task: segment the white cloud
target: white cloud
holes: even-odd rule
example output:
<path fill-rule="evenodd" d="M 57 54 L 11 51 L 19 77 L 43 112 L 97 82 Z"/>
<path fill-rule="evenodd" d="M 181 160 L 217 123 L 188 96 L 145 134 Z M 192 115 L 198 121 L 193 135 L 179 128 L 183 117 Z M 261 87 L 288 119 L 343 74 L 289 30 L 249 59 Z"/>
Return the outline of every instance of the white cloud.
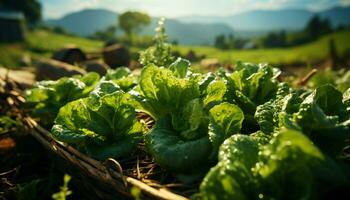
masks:
<path fill-rule="evenodd" d="M 350 0 L 341 0 L 341 5 L 347 6 L 345 5 L 350 5 Z"/>

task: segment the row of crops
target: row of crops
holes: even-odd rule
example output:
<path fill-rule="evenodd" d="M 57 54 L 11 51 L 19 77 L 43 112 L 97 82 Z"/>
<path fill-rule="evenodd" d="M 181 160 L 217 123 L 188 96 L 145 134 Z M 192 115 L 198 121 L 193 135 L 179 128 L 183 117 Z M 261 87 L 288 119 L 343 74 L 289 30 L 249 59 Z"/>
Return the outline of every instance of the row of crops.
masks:
<path fill-rule="evenodd" d="M 189 61 L 179 58 L 175 62 L 163 68 L 150 63 L 142 69 L 140 76 L 133 75 L 126 67 L 112 70 L 102 77 L 95 73 L 50 81 L 38 82 L 35 87 L 26 93 L 27 104 L 33 106 L 32 115 L 40 119 L 40 123 L 51 129 L 53 136 L 58 140 L 66 143 L 95 159 L 102 160 L 109 158 L 122 159 L 136 153 L 141 143 L 146 145 L 146 151 L 161 168 L 184 182 L 200 181 L 199 190 L 191 197 L 203 199 L 317 199 L 336 194 L 342 188 L 349 188 L 350 172 L 350 88 L 343 93 L 333 85 L 326 84 L 314 90 L 306 88 L 292 88 L 285 82 L 279 81 L 280 70 L 264 64 L 237 63 L 235 71 L 231 73 L 221 70 L 204 74 L 192 71 Z M 141 112 L 152 118 L 156 122 L 150 127 L 148 122 L 137 116 Z"/>

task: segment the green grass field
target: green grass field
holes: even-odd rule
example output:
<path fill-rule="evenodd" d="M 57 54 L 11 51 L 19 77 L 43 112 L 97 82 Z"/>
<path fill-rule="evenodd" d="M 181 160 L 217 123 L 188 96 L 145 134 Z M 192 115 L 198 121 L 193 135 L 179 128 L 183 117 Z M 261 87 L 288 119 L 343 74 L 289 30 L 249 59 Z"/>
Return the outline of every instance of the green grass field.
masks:
<path fill-rule="evenodd" d="M 27 40 L 23 43 L 7 44 L 0 44 L 0 65 L 8 67 L 17 67 L 22 56 L 26 54 L 30 56 L 34 59 L 42 57 L 47 57 L 51 56 L 53 52 L 57 51 L 59 49 L 69 45 L 74 45 L 81 48 L 82 50 L 87 52 L 94 51 L 101 49 L 103 45 L 103 42 L 79 37 L 75 36 L 63 35 L 58 34 L 42 30 L 34 30 L 36 31 L 29 32 L 27 36 Z"/>
<path fill-rule="evenodd" d="M 39 30 L 35 30 L 37 31 L 30 32 L 28 36 L 28 40 L 25 42 L 32 51 L 45 52 L 53 52 L 58 50 L 56 49 L 59 49 L 68 45 L 75 45 L 79 47 L 84 51 L 94 51 L 101 48 L 103 46 L 103 42 L 79 37 L 75 36 L 63 35 L 52 33 L 47 31 Z"/>
<path fill-rule="evenodd" d="M 314 42 L 296 47 L 288 48 L 265 49 L 247 50 L 222 50 L 215 48 L 211 47 L 193 46 L 177 46 L 176 48 L 182 55 L 186 55 L 187 52 L 191 49 L 195 51 L 197 55 L 205 55 L 209 58 L 217 58 L 220 62 L 227 63 L 231 63 L 239 60 L 247 62 L 265 62 L 273 64 L 280 64 L 307 63 L 311 63 L 315 61 L 318 61 L 324 58 L 328 55 L 328 47 L 330 38 L 334 38 L 337 49 L 340 54 L 350 50 L 350 30 L 346 30 L 329 35 L 325 36 Z"/>
<path fill-rule="evenodd" d="M 325 36 L 318 40 L 308 44 L 290 48 L 265 49 L 247 50 L 222 50 L 211 47 L 199 46 L 182 46 L 184 45 L 175 46 L 174 49 L 179 51 L 182 55 L 186 55 L 189 50 L 194 50 L 197 55 L 206 55 L 207 58 L 216 58 L 223 63 L 233 63 L 239 60 L 246 62 L 265 62 L 273 64 L 283 64 L 310 63 L 324 59 L 328 54 L 328 46 L 330 38 L 334 38 L 338 52 L 341 54 L 350 49 L 350 30 L 346 30 Z M 86 52 L 93 51 L 97 51 L 101 49 L 103 45 L 102 41 L 91 40 L 75 36 L 63 35 L 57 34 L 42 30 L 36 30 L 28 33 L 28 37 L 26 43 L 6 44 L 0 44 L 0 65 L 11 67 L 15 67 L 19 65 L 19 61 L 23 54 L 28 54 L 34 59 L 44 56 L 47 57 L 51 56 L 53 52 L 68 45 L 76 45 Z M 139 48 L 132 48 L 132 51 L 139 51 Z"/>

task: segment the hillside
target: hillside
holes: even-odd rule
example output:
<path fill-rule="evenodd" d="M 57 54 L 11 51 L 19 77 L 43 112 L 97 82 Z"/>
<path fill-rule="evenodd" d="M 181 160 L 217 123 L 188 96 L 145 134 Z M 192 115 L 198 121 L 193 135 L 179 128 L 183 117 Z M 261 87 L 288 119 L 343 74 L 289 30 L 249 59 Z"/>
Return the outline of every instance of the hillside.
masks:
<path fill-rule="evenodd" d="M 69 14 L 60 19 L 54 20 L 47 20 L 45 23 L 49 25 L 60 26 L 69 32 L 82 36 L 88 36 L 93 34 L 97 31 L 102 30 L 109 26 L 117 24 L 117 19 L 118 13 L 113 12 L 108 10 L 100 9 L 89 9 Z M 225 24 L 219 23 L 208 24 L 194 23 L 185 24 L 173 19 L 166 20 L 166 28 L 169 34 L 170 40 L 175 40 L 183 44 L 192 44 L 197 45 L 208 44 L 212 44 L 216 36 L 223 33 L 228 34 L 233 32 L 232 28 Z M 154 35 L 154 31 L 157 25 L 158 18 L 152 18 L 152 23 L 141 33 L 144 35 Z"/>
<path fill-rule="evenodd" d="M 101 41 L 88 39 L 77 36 L 74 36 L 58 34 L 47 31 L 41 30 L 36 30 L 29 33 L 28 40 L 26 41 L 26 45 L 29 50 L 35 51 L 39 53 L 43 52 L 44 53 L 51 53 L 58 50 L 59 49 L 68 45 L 73 45 L 77 46 L 83 50 L 84 51 L 94 51 L 103 47 L 103 42 Z"/>
<path fill-rule="evenodd" d="M 350 30 L 343 31 L 327 35 L 314 42 L 299 46 L 288 48 L 265 49 L 247 50 L 222 50 L 211 47 L 204 47 L 196 46 L 198 47 L 188 46 L 179 46 L 175 48 L 183 54 L 186 54 L 189 50 L 193 50 L 199 55 L 205 55 L 209 58 L 217 58 L 220 62 L 227 63 L 232 63 L 237 61 L 252 62 L 257 63 L 262 62 L 280 65 L 287 64 L 287 65 L 301 63 L 307 64 L 317 62 L 327 57 L 329 49 L 328 45 L 331 38 L 335 40 L 336 47 L 339 54 L 343 54 L 345 52 L 350 50 Z"/>

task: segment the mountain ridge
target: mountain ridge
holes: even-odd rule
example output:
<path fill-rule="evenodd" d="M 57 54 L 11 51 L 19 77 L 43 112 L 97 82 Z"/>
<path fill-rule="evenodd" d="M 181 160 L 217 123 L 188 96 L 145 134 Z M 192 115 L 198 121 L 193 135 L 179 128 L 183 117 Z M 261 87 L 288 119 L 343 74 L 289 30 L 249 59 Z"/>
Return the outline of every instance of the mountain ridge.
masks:
<path fill-rule="evenodd" d="M 314 12 L 303 9 L 262 10 L 256 10 L 244 12 L 238 14 L 226 16 L 192 16 L 172 18 L 167 19 L 165 25 L 170 40 L 175 40 L 182 44 L 200 45 L 203 44 L 213 44 L 216 36 L 220 34 L 233 34 L 237 37 L 251 37 L 263 35 L 269 32 L 278 30 L 295 31 L 301 30 L 306 24 L 311 17 L 317 14 L 323 18 L 329 18 L 332 24 L 336 26 L 342 25 L 350 25 L 350 6 L 346 7 L 336 7 L 326 10 L 318 12 Z M 89 36 L 95 33 L 117 23 L 117 19 L 118 13 L 107 9 L 87 9 L 70 13 L 59 19 L 51 20 L 46 20 L 44 23 L 49 25 L 60 26 L 69 32 L 82 36 Z M 141 32 L 142 35 L 154 35 L 154 30 L 157 25 L 157 17 L 152 17 L 152 23 Z"/>
<path fill-rule="evenodd" d="M 334 26 L 345 25 L 350 25 L 350 6 L 338 6 L 329 9 L 317 12 L 310 11 L 305 9 L 292 9 L 269 10 L 265 9 L 259 10 L 254 10 L 226 16 L 191 16 L 177 17 L 176 19 L 184 23 L 191 23 L 195 22 L 200 23 L 214 23 L 219 21 L 226 24 L 230 26 L 237 31 L 272 31 L 284 29 L 287 30 L 299 30 L 303 28 L 311 17 L 315 15 L 318 15 L 323 18 L 329 18 Z"/>
<path fill-rule="evenodd" d="M 67 32 L 76 34 L 82 36 L 88 36 L 92 35 L 96 32 L 104 29 L 112 25 L 116 25 L 118 13 L 105 9 L 87 9 L 76 12 L 68 14 L 63 17 L 59 19 L 53 20 L 46 20 L 44 23 L 48 25 L 57 26 L 64 28 Z M 233 33 L 232 28 L 227 25 L 218 23 L 209 24 L 193 23 L 183 23 L 179 22 L 175 19 L 167 19 L 165 25 L 170 40 L 175 40 L 183 44 L 194 44 L 198 45 L 205 44 L 212 44 L 216 36 L 220 34 L 228 34 Z M 159 18 L 152 17 L 151 24 L 142 31 L 140 35 L 154 35 L 157 24 L 157 19 Z M 207 34 L 202 34 L 205 32 Z"/>

